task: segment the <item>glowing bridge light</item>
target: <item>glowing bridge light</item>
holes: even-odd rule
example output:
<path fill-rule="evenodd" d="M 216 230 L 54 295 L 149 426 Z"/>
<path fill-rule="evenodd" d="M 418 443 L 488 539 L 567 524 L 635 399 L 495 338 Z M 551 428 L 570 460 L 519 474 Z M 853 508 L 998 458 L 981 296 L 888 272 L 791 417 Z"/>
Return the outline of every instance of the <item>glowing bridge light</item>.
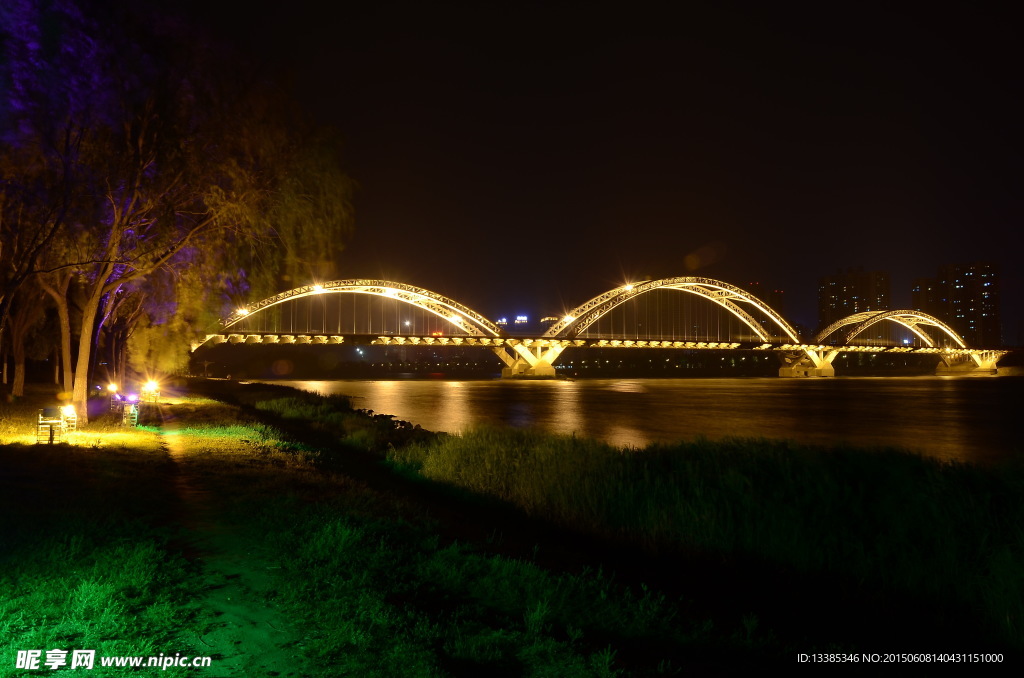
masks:
<path fill-rule="evenodd" d="M 631 284 L 627 284 L 623 286 L 623 290 L 628 292 L 633 290 L 635 285 Z"/>
<path fill-rule="evenodd" d="M 321 293 L 324 291 L 324 287 L 320 284 L 314 284 L 313 287 L 313 292 L 316 293 Z"/>
<path fill-rule="evenodd" d="M 566 323 L 570 323 L 577 319 L 574 316 L 570 315 L 565 315 L 562 320 Z"/>
<path fill-rule="evenodd" d="M 248 315 L 250 311 L 246 308 L 238 308 L 236 312 L 238 316 L 243 316 Z"/>

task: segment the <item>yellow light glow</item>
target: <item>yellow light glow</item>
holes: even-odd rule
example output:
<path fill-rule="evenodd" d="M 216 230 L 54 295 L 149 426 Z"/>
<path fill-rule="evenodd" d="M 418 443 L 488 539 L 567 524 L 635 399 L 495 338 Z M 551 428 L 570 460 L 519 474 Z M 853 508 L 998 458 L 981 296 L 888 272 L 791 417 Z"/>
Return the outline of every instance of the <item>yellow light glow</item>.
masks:
<path fill-rule="evenodd" d="M 118 389 L 117 385 L 113 383 L 109 383 L 111 384 L 108 384 L 107 389 L 110 393 L 116 393 Z"/>
<path fill-rule="evenodd" d="M 449 318 L 450 321 L 457 324 L 462 322 L 462 317 L 456 314 L 452 314 Z"/>
<path fill-rule="evenodd" d="M 314 293 L 320 293 L 324 290 L 323 286 L 319 284 L 315 284 L 314 286 L 313 284 L 313 289 Z"/>
<path fill-rule="evenodd" d="M 244 316 L 249 314 L 249 310 L 245 308 L 241 308 L 237 309 L 237 314 L 241 316 Z"/>
<path fill-rule="evenodd" d="M 158 390 L 159 386 L 158 382 L 149 379 L 143 388 L 144 391 L 151 392 Z"/>
<path fill-rule="evenodd" d="M 623 286 L 623 290 L 629 292 L 627 291 L 631 291 L 634 289 L 634 285 L 632 284 L 627 284 Z"/>
<path fill-rule="evenodd" d="M 570 315 L 565 315 L 562 321 L 567 323 L 572 322 L 576 319 L 575 317 Z"/>
<path fill-rule="evenodd" d="M 69 404 L 70 405 L 65 405 L 61 407 L 61 412 L 65 417 L 72 416 L 76 415 L 76 411 L 74 406 Z"/>

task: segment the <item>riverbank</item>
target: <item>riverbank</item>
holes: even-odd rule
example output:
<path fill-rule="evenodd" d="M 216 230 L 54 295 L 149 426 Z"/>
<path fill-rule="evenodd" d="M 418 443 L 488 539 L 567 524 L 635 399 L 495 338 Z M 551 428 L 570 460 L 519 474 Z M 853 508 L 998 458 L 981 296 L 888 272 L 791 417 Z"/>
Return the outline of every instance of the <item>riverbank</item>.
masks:
<path fill-rule="evenodd" d="M 1009 526 L 1020 520 L 1020 476 L 893 458 L 866 468 L 849 455 L 795 450 L 692 452 L 686 467 L 674 467 L 664 450 L 646 450 L 632 480 L 610 466 L 623 456 L 586 442 L 505 432 L 441 438 L 388 417 L 354 411 L 343 397 L 323 398 L 279 387 L 201 381 L 143 412 L 144 427 L 130 432 L 96 421 L 70 446 L 8 444 L 22 412 L 5 409 L 0 452 L 4 544 L 0 636 L 9 651 L 66 646 L 115 654 L 177 653 L 215 657 L 210 668 L 190 670 L 200 675 L 490 675 L 720 675 L 737 665 L 791 662 L 796 652 L 1003 652 L 1020 650 L 1021 544 Z M 602 476 L 658 515 L 647 514 L 601 485 Z M 704 510 L 677 499 L 697 492 L 709 497 Z M 972 534 L 976 520 L 993 521 L 984 534 Z M 860 553 L 862 570 L 845 568 Z M 0 676 L 15 664 L 5 653 Z M 644 484 L 653 479 L 660 489 L 654 496 Z M 949 495 L 964 498 L 942 511 Z M 917 567 L 921 584 L 906 583 Z M 937 540 L 953 540 L 947 555 Z M 130 630 L 128 618 L 147 620 Z"/>

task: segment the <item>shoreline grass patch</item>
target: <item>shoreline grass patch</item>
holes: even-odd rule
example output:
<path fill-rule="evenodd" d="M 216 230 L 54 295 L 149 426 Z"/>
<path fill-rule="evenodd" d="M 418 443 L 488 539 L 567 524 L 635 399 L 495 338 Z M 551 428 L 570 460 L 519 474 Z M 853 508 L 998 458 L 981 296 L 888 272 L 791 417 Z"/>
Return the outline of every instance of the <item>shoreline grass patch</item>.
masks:
<path fill-rule="evenodd" d="M 801 573 L 839 574 L 875 586 L 983 610 L 991 630 L 1019 647 L 1024 645 L 1024 503 L 1024 476 L 1019 469 L 993 470 L 940 462 L 891 450 L 826 449 L 768 440 L 708 440 L 624 450 L 596 441 L 523 430 L 484 428 L 387 451 L 388 460 L 433 480 L 503 499 L 532 514 L 608 539 L 637 544 L 653 553 L 691 552 L 749 557 Z"/>

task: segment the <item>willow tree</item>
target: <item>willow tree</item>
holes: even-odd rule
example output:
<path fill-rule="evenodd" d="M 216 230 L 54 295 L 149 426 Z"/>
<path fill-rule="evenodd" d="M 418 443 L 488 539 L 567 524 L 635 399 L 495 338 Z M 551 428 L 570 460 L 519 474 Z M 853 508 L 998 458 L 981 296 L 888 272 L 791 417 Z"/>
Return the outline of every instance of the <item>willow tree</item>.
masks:
<path fill-rule="evenodd" d="M 307 134 L 266 81 L 240 81 L 233 75 L 239 64 L 177 25 L 127 14 L 98 14 L 99 3 L 89 3 L 89 12 L 79 11 L 75 2 L 52 3 L 18 0 L 20 34 L 6 36 L 6 42 L 31 41 L 43 25 L 62 47 L 49 53 L 30 44 L 7 52 L 21 57 L 8 72 L 10 81 L 17 81 L 14 138 L 37 140 L 20 148 L 56 148 L 60 133 L 75 141 L 74 156 L 64 175 L 69 188 L 60 227 L 53 229 L 47 272 L 56 278 L 49 290 L 65 318 L 71 314 L 70 291 L 80 295 L 72 400 L 85 418 L 91 359 L 105 323 L 115 316 L 118 302 L 130 292 L 146 312 L 135 313 L 132 323 L 161 324 L 154 300 L 147 301 L 147 280 L 177 280 L 172 302 L 178 309 L 172 316 L 199 325 L 235 291 L 270 288 L 274 276 L 301 274 L 304 268 L 330 259 L 350 226 L 349 187 L 334 152 L 317 135 Z M 92 51 L 89 59 L 68 59 L 68 45 Z"/>

